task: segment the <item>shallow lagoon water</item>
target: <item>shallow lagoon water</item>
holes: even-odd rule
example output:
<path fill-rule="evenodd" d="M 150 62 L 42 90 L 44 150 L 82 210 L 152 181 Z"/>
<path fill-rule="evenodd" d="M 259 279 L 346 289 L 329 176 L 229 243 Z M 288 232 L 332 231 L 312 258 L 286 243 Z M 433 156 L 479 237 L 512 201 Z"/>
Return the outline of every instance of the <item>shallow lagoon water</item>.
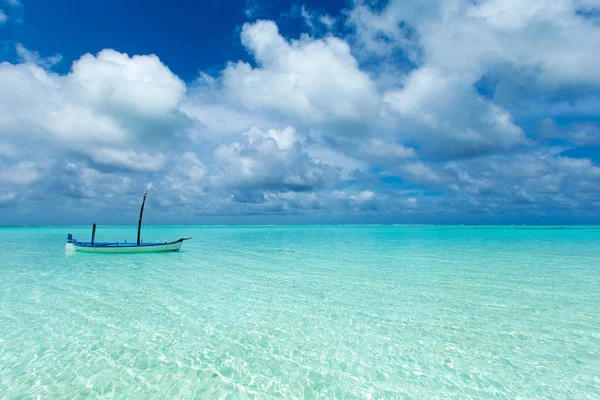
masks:
<path fill-rule="evenodd" d="M 87 241 L 90 227 L 0 228 L 0 398 L 373 398 L 522 398 L 591 399 L 600 397 L 600 227 L 345 226 L 283 227 L 184 227 L 146 227 L 142 235 L 148 241 L 193 236 L 178 253 L 126 255 L 64 253 L 66 233 Z M 97 240 L 135 240 L 136 227 L 98 227 Z"/>

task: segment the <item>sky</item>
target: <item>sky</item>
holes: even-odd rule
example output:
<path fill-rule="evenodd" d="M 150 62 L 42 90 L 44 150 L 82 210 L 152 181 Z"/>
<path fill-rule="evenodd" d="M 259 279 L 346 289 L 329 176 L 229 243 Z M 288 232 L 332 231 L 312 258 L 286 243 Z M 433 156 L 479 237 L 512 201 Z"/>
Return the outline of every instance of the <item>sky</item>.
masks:
<path fill-rule="evenodd" d="M 260 0 L 192 1 L 124 0 L 84 1 L 0 0 L 0 225 L 89 224 L 136 224 L 143 190 L 150 188 L 143 221 L 155 224 L 600 224 L 600 0 L 510 0 L 270 1 Z"/>

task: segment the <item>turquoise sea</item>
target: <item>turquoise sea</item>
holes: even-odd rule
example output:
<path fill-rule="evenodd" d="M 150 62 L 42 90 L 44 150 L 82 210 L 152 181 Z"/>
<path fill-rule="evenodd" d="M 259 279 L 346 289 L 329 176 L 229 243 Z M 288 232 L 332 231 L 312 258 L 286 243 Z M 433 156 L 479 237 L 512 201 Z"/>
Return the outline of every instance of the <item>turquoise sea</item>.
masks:
<path fill-rule="evenodd" d="M 518 226 L 401 226 L 197 227 L 144 227 L 145 241 L 194 237 L 177 253 L 129 255 L 65 254 L 66 235 L 70 232 L 80 240 L 89 240 L 91 227 L 0 228 L 0 399 L 172 398 L 233 399 L 251 398 L 424 399 L 600 399 L 600 227 Z M 97 240 L 135 240 L 136 227 L 98 227 Z"/>

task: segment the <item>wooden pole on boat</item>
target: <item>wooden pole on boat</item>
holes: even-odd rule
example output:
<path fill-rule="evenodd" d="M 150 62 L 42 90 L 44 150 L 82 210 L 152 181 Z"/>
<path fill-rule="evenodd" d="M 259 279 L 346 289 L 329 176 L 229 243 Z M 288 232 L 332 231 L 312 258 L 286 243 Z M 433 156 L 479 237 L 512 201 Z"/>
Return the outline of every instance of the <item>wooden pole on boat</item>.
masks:
<path fill-rule="evenodd" d="M 92 233 L 91 244 L 93 246 L 95 241 L 96 225 L 96 223 L 93 223 Z"/>
<path fill-rule="evenodd" d="M 138 224 L 137 243 L 137 245 L 140 245 L 140 238 L 141 230 L 142 218 L 144 207 L 145 202 L 148 190 L 149 189 L 146 189 L 144 195 L 141 207 L 139 219 Z"/>

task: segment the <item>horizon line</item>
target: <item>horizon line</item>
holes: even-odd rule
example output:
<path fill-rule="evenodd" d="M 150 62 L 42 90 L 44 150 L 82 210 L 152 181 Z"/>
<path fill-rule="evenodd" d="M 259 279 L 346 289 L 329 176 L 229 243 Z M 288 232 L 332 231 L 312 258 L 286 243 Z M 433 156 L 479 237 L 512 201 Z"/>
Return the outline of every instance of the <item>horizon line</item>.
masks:
<path fill-rule="evenodd" d="M 464 223 L 380 223 L 373 224 L 363 223 L 350 223 L 346 224 L 342 223 L 316 224 L 287 224 L 282 224 L 153 224 L 143 225 L 143 227 L 261 227 L 312 226 L 329 226 L 333 227 L 350 226 L 411 226 L 487 226 L 495 227 L 522 226 L 559 226 L 563 227 L 570 226 L 600 226 L 600 224 L 576 223 L 550 223 L 546 224 L 542 223 L 494 223 L 490 224 Z M 27 227 L 31 228 L 50 227 L 85 227 L 92 226 L 92 224 L 14 224 L 4 225 L 0 224 L 0 228 L 23 228 Z M 137 224 L 115 224 L 99 225 L 97 226 L 110 227 L 137 227 Z"/>

